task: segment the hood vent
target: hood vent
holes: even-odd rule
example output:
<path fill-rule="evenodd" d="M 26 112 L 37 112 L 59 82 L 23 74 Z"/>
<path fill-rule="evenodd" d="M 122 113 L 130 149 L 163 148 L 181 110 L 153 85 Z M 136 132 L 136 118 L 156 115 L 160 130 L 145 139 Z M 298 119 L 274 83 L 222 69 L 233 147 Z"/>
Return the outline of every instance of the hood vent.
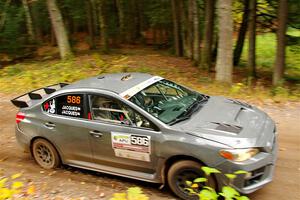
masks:
<path fill-rule="evenodd" d="M 228 101 L 234 104 L 235 104 L 248 108 L 252 108 L 252 106 L 244 102 L 238 101 L 239 100 L 228 99 Z"/>
<path fill-rule="evenodd" d="M 242 127 L 234 125 L 226 124 L 225 123 L 211 122 L 212 123 L 218 125 L 215 129 L 216 130 L 228 132 L 237 134 L 241 132 L 242 128 Z"/>

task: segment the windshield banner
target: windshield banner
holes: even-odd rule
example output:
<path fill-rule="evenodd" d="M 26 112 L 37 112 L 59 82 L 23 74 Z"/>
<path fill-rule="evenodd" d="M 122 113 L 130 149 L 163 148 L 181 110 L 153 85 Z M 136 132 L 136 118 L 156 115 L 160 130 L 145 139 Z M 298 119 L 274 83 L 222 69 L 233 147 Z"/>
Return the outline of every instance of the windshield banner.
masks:
<path fill-rule="evenodd" d="M 155 83 L 158 81 L 162 80 L 164 78 L 157 76 L 155 76 L 151 78 L 143 82 L 142 82 L 135 86 L 121 93 L 120 96 L 122 96 L 124 98 L 128 99 L 136 94 L 142 90 Z"/>

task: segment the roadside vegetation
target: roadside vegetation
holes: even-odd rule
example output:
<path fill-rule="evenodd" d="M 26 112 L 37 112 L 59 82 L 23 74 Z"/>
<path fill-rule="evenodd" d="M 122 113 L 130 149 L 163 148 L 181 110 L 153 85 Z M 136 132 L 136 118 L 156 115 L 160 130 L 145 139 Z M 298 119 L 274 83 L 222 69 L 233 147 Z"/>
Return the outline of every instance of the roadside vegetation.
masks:
<path fill-rule="evenodd" d="M 263 101 L 273 102 L 300 101 L 300 87 L 299 83 L 300 77 L 300 62 L 296 52 L 288 51 L 287 55 L 290 60 L 287 71 L 292 79 L 286 81 L 275 87 L 271 86 L 272 68 L 270 64 L 273 61 L 268 61 L 268 54 L 275 42 L 271 38 L 275 35 L 269 34 L 258 36 L 258 47 L 262 48 L 261 52 L 262 56 L 258 60 L 258 80 L 252 80 L 243 75 L 246 68 L 242 65 L 236 68 L 233 84 L 226 84 L 218 82 L 214 80 L 214 73 L 210 73 L 197 67 L 193 66 L 192 62 L 187 59 L 174 57 L 165 51 L 155 51 L 151 48 L 133 49 L 121 49 L 115 50 L 109 55 L 103 54 L 96 52 L 89 52 L 85 55 L 80 55 L 72 59 L 62 61 L 56 58 L 48 52 L 40 57 L 37 61 L 26 61 L 10 65 L 0 70 L 0 91 L 6 93 L 17 95 L 33 89 L 60 82 L 73 82 L 85 78 L 105 73 L 126 72 L 138 72 L 149 73 L 162 76 L 172 80 L 186 85 L 203 93 L 211 95 L 220 95 L 233 97 L 252 101 L 265 102 Z"/>

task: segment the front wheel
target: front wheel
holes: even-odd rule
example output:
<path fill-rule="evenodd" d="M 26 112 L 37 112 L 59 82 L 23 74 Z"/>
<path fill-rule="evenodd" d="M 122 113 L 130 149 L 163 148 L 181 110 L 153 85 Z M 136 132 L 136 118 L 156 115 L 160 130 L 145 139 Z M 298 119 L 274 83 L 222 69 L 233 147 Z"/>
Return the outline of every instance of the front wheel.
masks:
<path fill-rule="evenodd" d="M 169 170 L 167 176 L 168 184 L 171 190 L 179 197 L 186 200 L 196 200 L 200 198 L 196 195 L 192 195 L 185 189 L 190 187 L 186 184 L 186 181 L 192 181 L 200 177 L 205 177 L 205 175 L 201 168 L 202 166 L 204 166 L 197 162 L 188 160 L 183 160 L 185 161 L 179 161 L 172 165 Z M 212 187 L 212 188 L 216 188 L 216 182 L 215 180 L 212 176 L 208 178 L 208 181 L 206 185 Z"/>
<path fill-rule="evenodd" d="M 42 139 L 37 139 L 33 142 L 32 149 L 32 153 L 35 160 L 42 168 L 49 169 L 53 169 L 59 167 L 61 163 L 60 160 L 58 153 L 52 144 L 46 140 Z"/>

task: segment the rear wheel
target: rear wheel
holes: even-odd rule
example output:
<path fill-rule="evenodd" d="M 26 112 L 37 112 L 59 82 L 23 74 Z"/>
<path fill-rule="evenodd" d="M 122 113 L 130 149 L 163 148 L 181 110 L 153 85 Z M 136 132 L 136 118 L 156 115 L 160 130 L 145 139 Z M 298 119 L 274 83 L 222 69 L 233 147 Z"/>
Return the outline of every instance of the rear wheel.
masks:
<path fill-rule="evenodd" d="M 59 167 L 61 163 L 60 160 L 58 153 L 52 144 L 46 140 L 42 139 L 37 139 L 33 142 L 32 149 L 32 153 L 35 160 L 42 168 L 49 169 L 53 169 Z"/>
<path fill-rule="evenodd" d="M 199 199 L 199 197 L 195 195 L 191 195 L 185 188 L 189 188 L 189 187 L 186 183 L 186 181 L 192 181 L 200 177 L 205 177 L 205 175 L 201 168 L 202 166 L 204 166 L 197 162 L 188 160 L 183 160 L 185 161 L 179 161 L 172 165 L 169 170 L 167 176 L 168 183 L 171 190 L 179 197 L 186 200 L 195 200 Z M 216 188 L 216 182 L 212 176 L 208 178 L 208 183 L 205 185 L 212 187 L 212 188 Z M 201 186 L 201 184 L 199 189 L 201 190 Z M 205 186 L 204 183 L 202 186 Z"/>

